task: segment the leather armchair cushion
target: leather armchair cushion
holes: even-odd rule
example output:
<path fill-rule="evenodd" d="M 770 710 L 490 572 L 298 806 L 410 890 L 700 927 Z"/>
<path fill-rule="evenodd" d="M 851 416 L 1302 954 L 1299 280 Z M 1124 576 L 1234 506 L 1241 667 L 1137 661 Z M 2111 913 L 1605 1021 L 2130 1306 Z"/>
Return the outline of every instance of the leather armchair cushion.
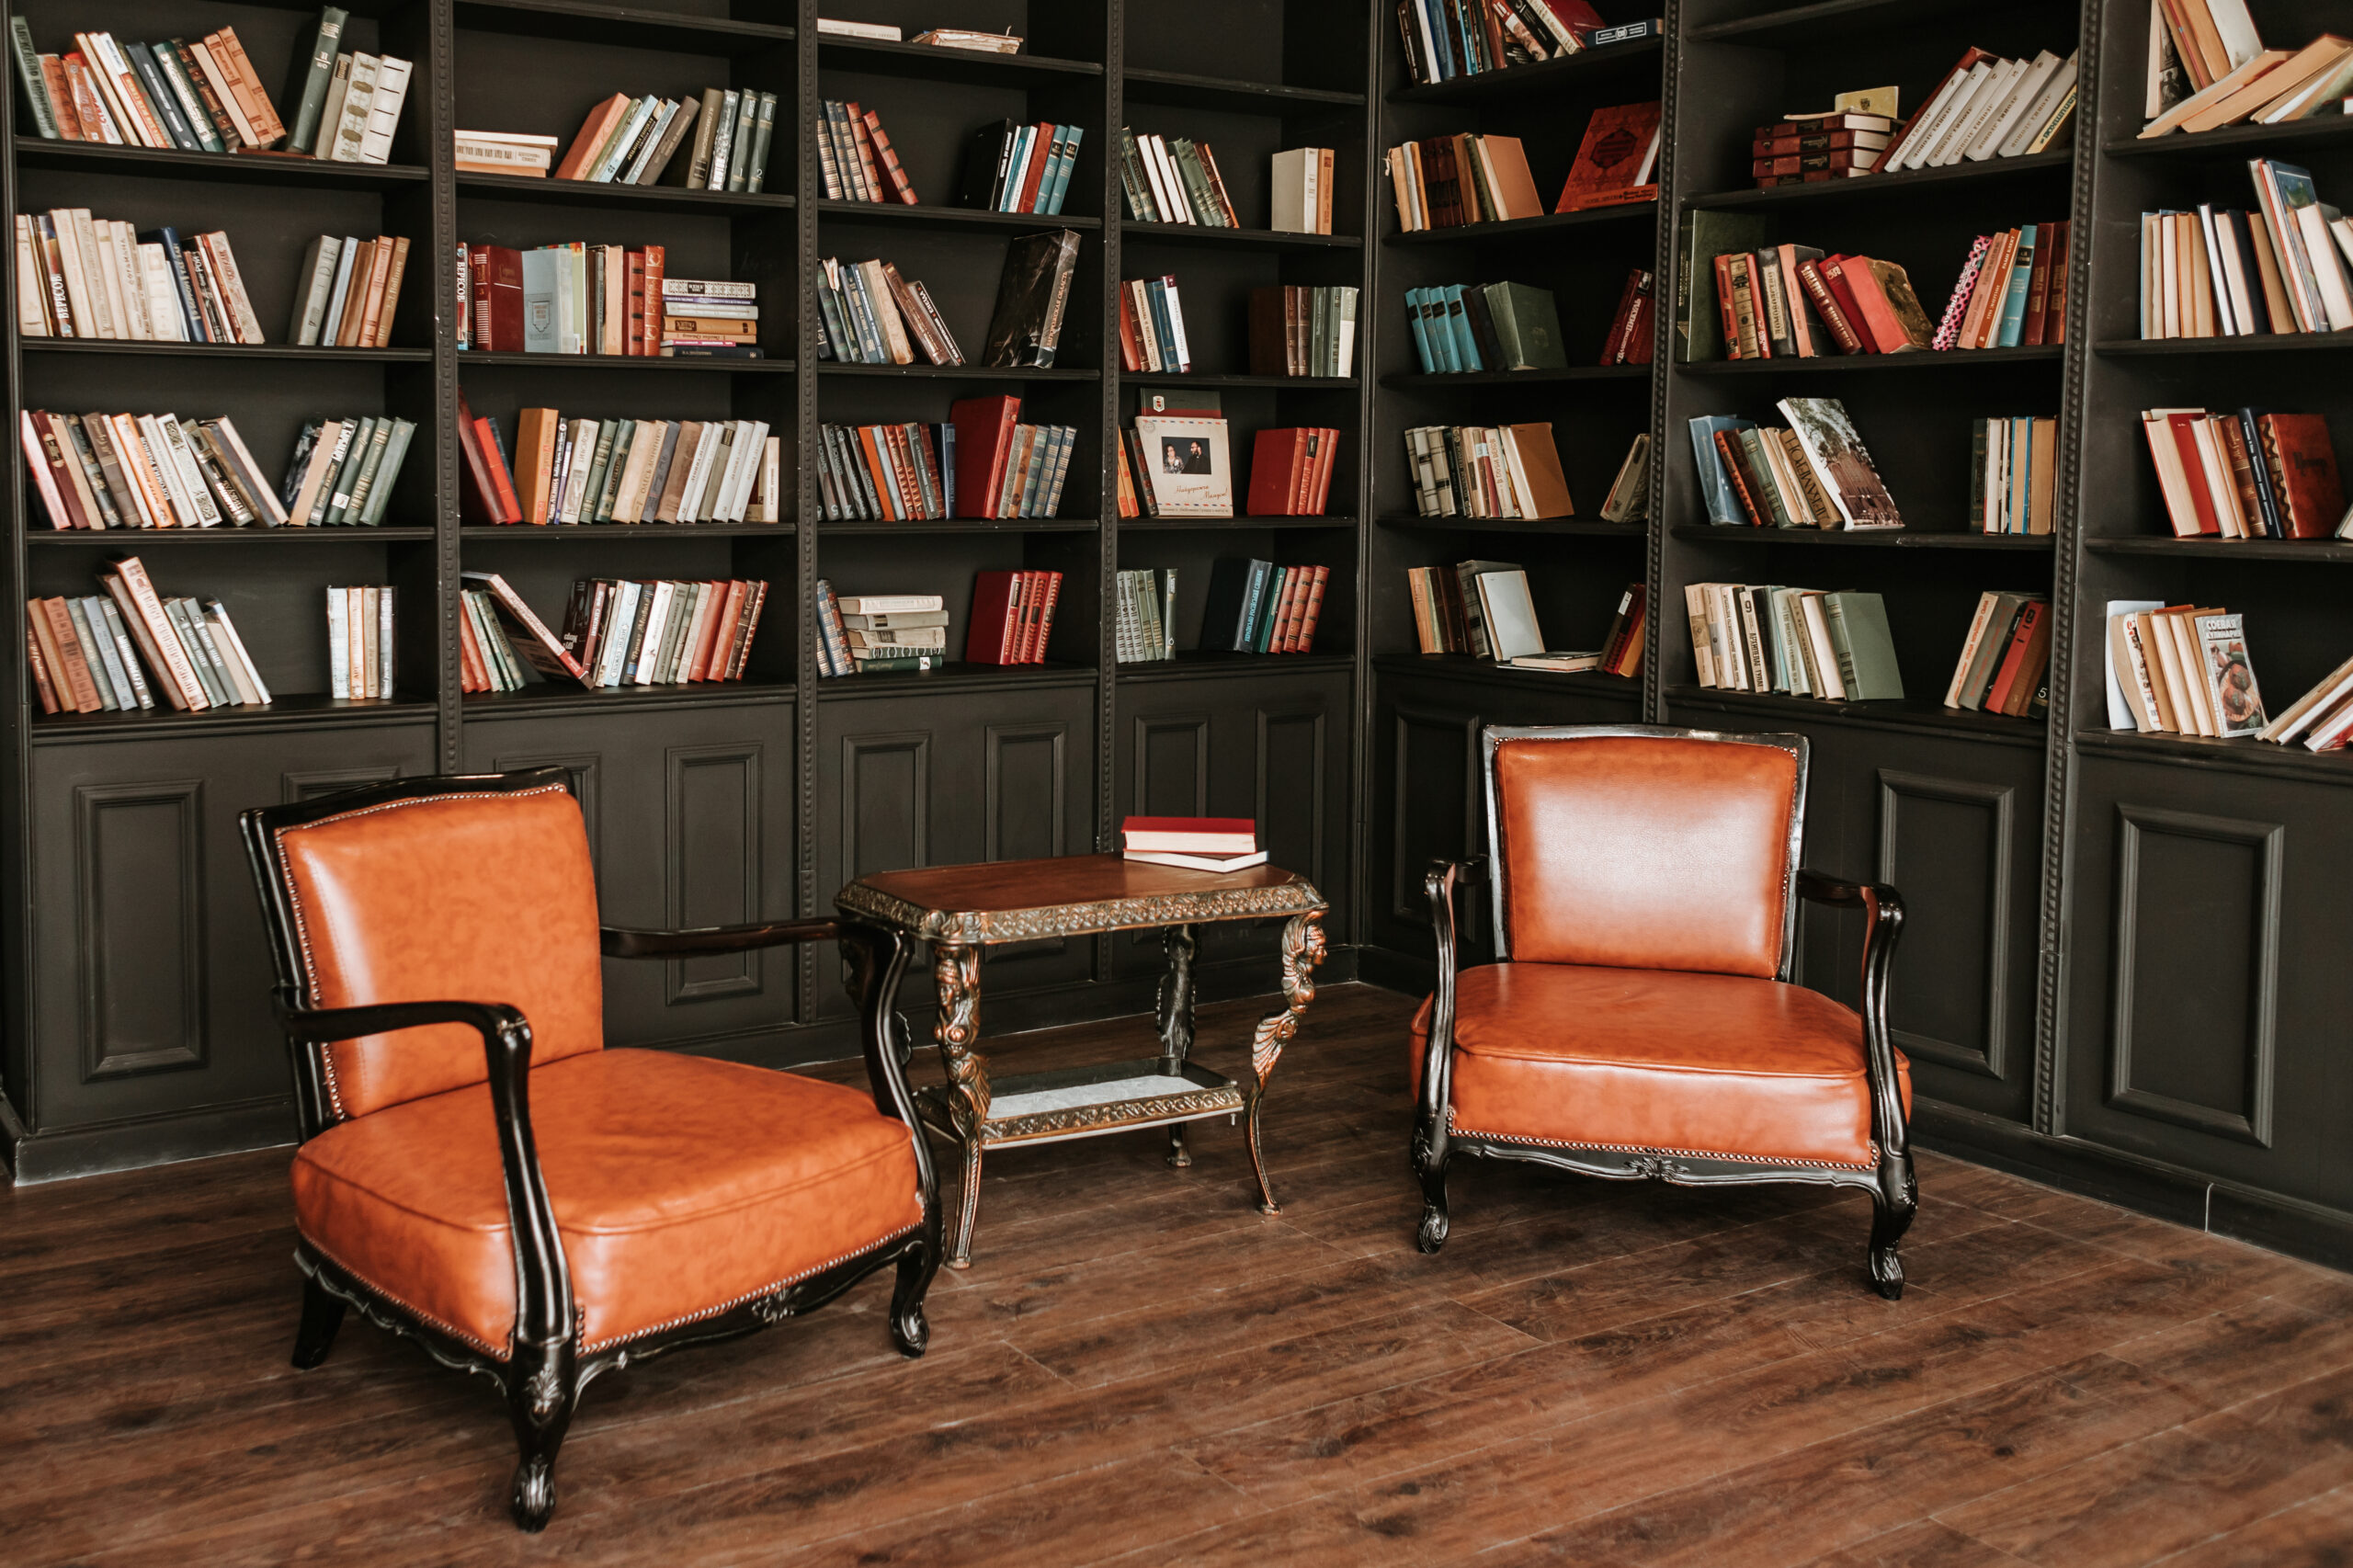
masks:
<path fill-rule="evenodd" d="M 506 1003 L 520 1008 L 531 1025 L 535 1064 L 602 1047 L 601 972 L 594 875 L 579 806 L 561 785 L 527 792 L 458 794 L 359 809 L 278 834 L 313 1006 L 325 1007 L 442 999 Z M 449 1024 L 334 1043 L 324 1051 L 335 1106 L 347 1117 L 485 1080 L 486 1062 L 481 1037 L 472 1028 Z"/>
<path fill-rule="evenodd" d="M 1866 1167 L 1876 1162 L 1859 1018 L 1856 1013 L 1814 991 L 1777 982 L 1707 973 L 1512 962 L 1467 970 L 1459 976 L 1450 1105 L 1457 1131 L 1585 1147 L 1640 1149 L 1765 1161 Z M 1434 1001 L 1426 1001 L 1411 1025 L 1411 1060 L 1418 1085 Z M 1896 1055 L 1903 1104 L 1910 1108 L 1908 1063 Z"/>
<path fill-rule="evenodd" d="M 1498 869 L 1502 875 L 1510 955 L 1522 961 L 1704 971 L 1770 978 L 1779 971 L 1790 886 L 1790 841 L 1799 780 L 1794 755 L 1780 745 L 1674 737 L 1591 735 L 1502 741 L 1495 756 Z"/>
<path fill-rule="evenodd" d="M 912 1229 L 922 1221 L 909 1130 L 877 1112 L 870 1094 L 779 1072 L 666 1052 L 617 1050 L 571 1057 L 529 1074 L 533 1130 L 589 1350 L 665 1325 L 713 1313 Z M 515 1267 L 495 1121 L 486 1084 L 406 1102 L 331 1128 L 301 1147 L 291 1167 L 299 1230 L 316 1248 L 367 1283 L 481 1348 L 506 1355 L 515 1323 Z"/>

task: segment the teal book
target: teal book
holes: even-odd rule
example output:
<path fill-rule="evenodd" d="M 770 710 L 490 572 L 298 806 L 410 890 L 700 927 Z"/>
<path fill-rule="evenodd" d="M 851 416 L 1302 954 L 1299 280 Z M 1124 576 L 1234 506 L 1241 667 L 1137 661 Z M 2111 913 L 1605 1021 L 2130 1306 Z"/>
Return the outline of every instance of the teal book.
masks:
<path fill-rule="evenodd" d="M 1836 592 L 1824 596 L 1824 609 L 1848 700 L 1899 700 L 1904 696 L 1882 597 L 1875 593 Z"/>
<path fill-rule="evenodd" d="M 305 42 L 294 55 L 289 86 L 278 101 L 290 110 L 285 117 L 289 133 L 286 146 L 306 153 L 316 150 L 323 109 L 349 13 L 330 5 L 322 8 L 317 23 Z"/>
<path fill-rule="evenodd" d="M 1453 348 L 1457 369 L 1467 372 L 1478 372 L 1487 369 L 1480 354 L 1475 336 L 1470 325 L 1465 286 L 1454 285 L 1444 289 L 1447 324 Z"/>
<path fill-rule="evenodd" d="M 1702 415 L 1688 422 L 1705 506 L 1711 524 L 1748 527 L 1748 520 L 1733 493 L 1731 478 L 1713 439 L 1718 430 L 1732 434 L 1756 428 L 1754 422 L 1726 415 Z"/>
<path fill-rule="evenodd" d="M 1998 334 L 1990 346 L 1997 347 L 2014 347 L 2019 345 L 2037 237 L 2036 225 L 2027 225 L 2022 229 L 2019 246 L 2007 288 Z"/>

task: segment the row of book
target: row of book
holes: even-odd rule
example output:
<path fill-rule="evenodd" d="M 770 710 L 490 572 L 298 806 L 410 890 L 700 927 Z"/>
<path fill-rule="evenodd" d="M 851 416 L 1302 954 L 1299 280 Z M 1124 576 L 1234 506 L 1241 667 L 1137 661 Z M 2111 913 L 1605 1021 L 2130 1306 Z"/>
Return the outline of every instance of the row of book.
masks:
<path fill-rule="evenodd" d="M 1684 588 L 1699 684 L 1705 687 L 1851 701 L 1899 699 L 1904 696 L 1882 597 L 1879 594 L 1722 583 L 1692 583 Z"/>
<path fill-rule="evenodd" d="M 2057 466 L 2057 419 L 2048 416 L 1988 416 L 1972 420 L 1972 457 L 1970 515 L 1977 531 L 1989 534 L 2038 536 L 2052 533 L 2055 509 Z"/>
<path fill-rule="evenodd" d="M 640 357 L 758 357 L 759 305 L 756 282 L 675 278 L 666 269 L 666 248 L 570 242 L 525 249 L 486 244 L 458 247 L 460 298 L 471 303 L 460 315 L 458 347 L 492 352 Z"/>
<path fill-rule="evenodd" d="M 1865 256 L 1828 254 L 1810 245 L 1782 244 L 1759 251 L 1720 254 L 1712 259 L 1714 290 L 1727 359 L 1827 357 L 1831 354 L 1896 353 L 1928 348 L 1933 335 L 1905 271 L 1899 264 Z"/>
<path fill-rule="evenodd" d="M 146 341 L 261 345 L 265 340 L 225 231 L 201 233 L 185 242 L 175 227 L 139 231 L 127 222 L 94 218 L 88 208 L 16 215 L 17 313 L 22 335 Z"/>
<path fill-rule="evenodd" d="M 1929 346 L 1938 351 L 2051 346 L 2065 342 L 2066 275 L 2073 233 L 2072 220 L 2024 226 L 1975 240 Z"/>
<path fill-rule="evenodd" d="M 643 185 L 669 183 L 694 189 L 756 193 L 762 190 L 773 136 L 777 94 L 710 86 L 698 96 L 613 95 L 593 106 L 552 175 L 555 179 Z M 537 175 L 546 172 L 554 139 L 460 131 L 457 133 L 461 168 L 472 164 L 478 172 Z M 685 164 L 676 159 L 690 132 L 693 140 Z M 502 148 L 519 156 L 497 156 Z"/>
<path fill-rule="evenodd" d="M 1442 285 L 1408 289 L 1404 297 L 1409 328 L 1423 374 L 1474 373 L 1567 368 L 1554 297 L 1549 290 L 1510 281 L 1489 284 Z"/>
<path fill-rule="evenodd" d="M 2079 56 L 2072 53 L 2063 61 L 2047 50 L 2030 58 L 2008 59 L 1974 46 L 1966 51 L 1881 152 L 1874 167 L 1887 173 L 2039 153 L 2063 146 L 2072 137 L 2078 98 Z"/>
<path fill-rule="evenodd" d="M 863 109 L 855 101 L 825 99 L 815 120 L 822 190 L 827 199 L 916 205 L 919 199 L 876 112 Z"/>
<path fill-rule="evenodd" d="M 1076 426 L 1000 424 L 986 405 L 1017 399 L 975 399 L 956 403 L 949 422 L 936 426 L 821 426 L 820 498 L 827 521 L 931 521 L 958 516 L 959 495 L 980 500 L 989 510 L 973 515 L 990 517 L 1051 517 L 1057 514 L 1077 442 Z"/>
<path fill-rule="evenodd" d="M 1180 374 L 1189 372 L 1192 364 L 1177 282 L 1172 275 L 1121 281 L 1118 298 L 1120 347 L 1122 369 L 1131 373 Z"/>
<path fill-rule="evenodd" d="M 2301 740 L 2311 751 L 2319 752 L 2341 748 L 2353 737 L 2353 659 L 2348 659 L 2272 719 L 2256 738 L 2285 745 Z M 2123 725 L 2111 712 L 2111 724 L 2120 728 Z"/>
<path fill-rule="evenodd" d="M 1168 139 L 1122 127 L 1120 169 L 1123 192 L 1131 218 L 1136 222 L 1233 228 L 1242 227 L 1208 143 L 1182 137 Z"/>
<path fill-rule="evenodd" d="M 2263 412 L 2250 407 L 2222 415 L 2202 409 L 2160 408 L 2143 412 L 2143 431 L 2172 529 L 2177 537 L 2218 537 L 2229 539 L 2301 539 L 2353 538 L 2353 526 L 2326 421 L 2319 415 Z"/>
<path fill-rule="evenodd" d="M 1417 83 L 1428 84 L 1573 55 L 1583 51 L 1664 36 L 1664 22 L 1660 17 L 1608 26 L 1585 0 L 1398 0 L 1394 13 L 1404 44 L 1409 74 Z"/>
<path fill-rule="evenodd" d="M 340 700 L 388 699 L 394 694 L 396 589 L 390 585 L 330 585 L 325 589 L 328 643 L 329 697 Z"/>
<path fill-rule="evenodd" d="M 1646 608 L 1644 585 L 1630 585 L 1621 596 L 1602 647 L 1594 652 L 1545 651 L 1524 569 L 1517 563 L 1473 559 L 1451 566 L 1409 568 L 1405 576 L 1420 653 L 1427 654 L 1465 654 L 1507 665 L 1564 673 L 1596 670 L 1623 677 L 1640 670 Z"/>
<path fill-rule="evenodd" d="M 743 676 L 764 608 L 769 584 L 760 580 L 641 580 L 596 578 L 576 580 L 556 648 L 579 667 L 574 677 L 591 689 L 739 680 Z M 525 628 L 526 647 L 556 670 L 573 673 Z M 483 638 L 483 645 L 508 654 L 506 676 L 515 676 L 510 638 Z M 483 596 L 484 611 L 497 606 L 495 593 L 474 589 Z M 502 681 L 488 689 L 516 689 Z M 476 617 L 487 626 L 496 626 L 487 615 Z"/>
<path fill-rule="evenodd" d="M 1212 412 L 1140 416 L 1123 432 L 1117 473 L 1119 515 L 1123 517 L 1175 516 L 1233 517 L 1233 481 L 1225 467 L 1228 437 L 1225 419 Z M 1258 430 L 1254 440 L 1245 514 L 1253 517 L 1325 516 L 1342 432 L 1333 427 L 1276 427 Z M 1138 486 L 1133 474 L 1141 469 L 1147 482 Z"/>
<path fill-rule="evenodd" d="M 911 364 L 919 351 L 926 362 L 937 365 L 964 364 L 961 349 L 921 280 L 906 281 L 892 264 L 877 259 L 847 263 L 828 256 L 821 261 L 817 292 L 821 324 L 820 358 L 840 363 Z"/>
<path fill-rule="evenodd" d="M 1790 398 L 1776 404 L 1790 425 L 1760 427 L 1752 421 L 1726 415 L 1699 415 L 1688 423 L 1703 499 L 1711 523 L 1767 527 L 1840 528 L 1899 528 L 1904 522 L 1843 403 L 1836 399 Z"/>
<path fill-rule="evenodd" d="M 2253 212 L 2200 204 L 2193 212 L 2164 210 L 2141 215 L 2141 335 L 2145 338 L 2202 337 L 2343 331 L 2353 325 L 2353 222 L 2320 202 L 2310 172 L 2299 166 L 2260 158 L 2250 162 L 2260 210 Z"/>
<path fill-rule="evenodd" d="M 1123 568 L 1115 574 L 1114 657 L 1118 664 L 1153 663 L 1175 659 L 1176 650 L 1174 619 L 1177 568 Z"/>
<path fill-rule="evenodd" d="M 153 710 L 158 694 L 176 710 L 267 704 L 272 699 L 221 601 L 160 597 L 137 556 L 116 558 L 98 576 L 105 597 L 36 598 L 28 602 L 28 643 L 34 691 L 45 712 Z"/>
<path fill-rule="evenodd" d="M 313 241 L 298 273 L 294 312 L 287 340 L 299 346 L 388 347 L 411 244 L 410 238 L 380 235 L 372 239 L 323 235 Z"/>
<path fill-rule="evenodd" d="M 828 581 L 820 578 L 814 588 L 815 644 L 821 677 L 835 677 L 866 672 L 929 669 L 943 662 L 946 630 L 950 620 L 942 597 L 934 595 L 863 596 L 837 598 Z"/>
<path fill-rule="evenodd" d="M 2049 670 L 2053 626 L 2050 603 L 2042 595 L 1989 591 L 1982 594 L 1943 700 L 1946 707 L 2019 717 L 2040 717 L 2047 708 Z"/>
<path fill-rule="evenodd" d="M 2166 0 L 2153 6 L 2146 113 L 2153 118 L 2140 134 L 2146 139 L 2179 131 L 2199 133 L 2242 123 L 2274 125 L 2340 110 L 2341 99 L 2353 90 L 2353 40 L 2325 32 L 2300 50 L 2265 48 L 2244 0 Z"/>
<path fill-rule="evenodd" d="M 1287 654 L 1310 653 L 1331 570 L 1328 565 L 1300 564 L 1286 566 L 1251 558 L 1222 557 L 1212 562 L 1204 600 L 1203 619 L 1199 647 L 1205 652 Z"/>
<path fill-rule="evenodd" d="M 1606 365 L 1651 364 L 1654 356 L 1655 324 L 1655 276 L 1651 270 L 1638 267 L 1631 269 L 1613 313 L 1597 364 Z"/>
<path fill-rule="evenodd" d="M 1258 430 L 1254 441 L 1245 510 L 1252 517 L 1324 516 L 1343 433 L 1335 427 L 1277 427 Z"/>
<path fill-rule="evenodd" d="M 1354 376 L 1359 290 L 1354 286 L 1281 285 L 1252 289 L 1248 302 L 1248 344 L 1250 374 L 1273 376 L 1345 378 Z"/>
<path fill-rule="evenodd" d="M 67 415 L 28 409 L 20 415 L 20 438 L 34 484 L 52 528 L 68 529 L 370 525 L 380 522 L 415 427 L 411 421 L 378 417 L 315 422 L 305 426 L 280 485 L 272 488 L 228 417 L 184 421 L 175 415 Z"/>
<path fill-rule="evenodd" d="M 1412 427 L 1404 432 L 1415 484 L 1418 516 L 1483 519 L 1541 519 L 1572 517 L 1574 511 L 1549 422 L 1493 426 L 1436 426 Z"/>
<path fill-rule="evenodd" d="M 512 460 L 495 420 L 473 415 L 462 401 L 459 433 L 461 456 L 460 514 L 469 524 L 514 525 L 777 522 L 784 516 L 780 441 L 764 422 L 753 420 L 635 420 L 625 418 L 566 418 L 554 408 L 532 407 L 518 410 Z"/>
<path fill-rule="evenodd" d="M 1545 214 L 1520 139 L 1498 134 L 1461 133 L 1405 142 L 1386 150 L 1382 165 L 1391 181 L 1401 230 L 1408 232 L 1530 219 Z M 1661 135 L 1661 104 L 1654 102 L 1596 109 L 1552 212 L 1566 212 L 1656 199 L 1654 176 Z"/>
<path fill-rule="evenodd" d="M 962 205 L 984 210 L 1059 216 L 1067 195 L 1084 133 L 1083 127 L 1048 122 L 1025 124 L 1006 119 L 976 130 L 966 152 Z M 915 197 L 892 161 L 891 172 L 901 199 L 912 202 Z"/>
<path fill-rule="evenodd" d="M 2222 739 L 2262 734 L 2268 726 L 2245 642 L 2244 616 L 2213 608 L 2165 605 L 2160 600 L 2109 601 L 2106 622 L 2109 706 L 2111 727 Z"/>

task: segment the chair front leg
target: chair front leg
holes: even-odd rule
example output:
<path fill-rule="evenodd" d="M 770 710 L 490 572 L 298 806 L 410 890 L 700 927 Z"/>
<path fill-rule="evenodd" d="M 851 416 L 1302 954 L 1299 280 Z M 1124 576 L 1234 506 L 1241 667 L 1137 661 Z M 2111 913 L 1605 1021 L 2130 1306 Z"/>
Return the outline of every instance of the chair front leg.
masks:
<path fill-rule="evenodd" d="M 1426 875 L 1425 889 L 1430 903 L 1436 946 L 1437 975 L 1430 1024 L 1416 1095 L 1416 1115 L 1409 1160 L 1422 1187 L 1425 1208 L 1416 1233 L 1416 1245 L 1424 1254 L 1435 1254 L 1443 1246 L 1450 1226 L 1446 1181 L 1451 1153 L 1447 1123 L 1455 1014 L 1458 958 L 1454 895 L 1459 883 L 1476 875 L 1478 862 L 1436 861 Z"/>
<path fill-rule="evenodd" d="M 1917 1215 L 1915 1170 L 1908 1142 L 1908 1124 L 1887 1014 L 1892 963 L 1904 918 L 1901 899 L 1892 887 L 1843 881 L 1807 870 L 1799 872 L 1799 891 L 1806 899 L 1836 907 L 1859 908 L 1866 918 L 1861 971 L 1860 1012 L 1866 1074 L 1870 1091 L 1872 1133 L 1879 1159 L 1872 1191 L 1874 1214 L 1867 1257 L 1872 1288 L 1886 1300 L 1900 1300 L 1905 1284 L 1897 1247 Z"/>
<path fill-rule="evenodd" d="M 897 990 L 912 958 L 913 942 L 901 932 L 862 923 L 845 921 L 840 928 L 846 983 L 859 1009 L 862 1046 L 877 1109 L 907 1126 L 916 1168 L 922 1222 L 915 1245 L 900 1256 L 889 1324 L 893 1343 L 904 1357 L 919 1358 L 927 1346 L 928 1331 L 923 1302 L 943 1256 L 936 1168 L 904 1072 L 906 1061 L 905 1019 L 896 1007 Z"/>

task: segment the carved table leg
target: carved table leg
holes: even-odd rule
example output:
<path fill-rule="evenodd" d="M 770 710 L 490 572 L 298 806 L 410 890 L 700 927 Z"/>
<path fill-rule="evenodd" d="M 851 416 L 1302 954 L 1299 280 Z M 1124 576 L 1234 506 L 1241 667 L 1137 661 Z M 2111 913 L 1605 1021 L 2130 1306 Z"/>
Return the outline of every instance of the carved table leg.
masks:
<path fill-rule="evenodd" d="M 1254 1032 L 1251 1049 L 1252 1069 L 1256 1080 L 1248 1112 L 1248 1144 L 1253 1171 L 1260 1190 L 1259 1211 L 1268 1214 L 1280 1213 L 1267 1177 L 1261 1150 L 1262 1108 L 1269 1078 L 1284 1047 L 1295 1034 L 1301 1016 L 1314 995 L 1313 968 L 1324 959 L 1327 948 L 1318 911 L 1293 915 L 1282 933 L 1281 977 L 1286 1007 L 1262 1019 Z"/>
<path fill-rule="evenodd" d="M 963 1173 L 957 1225 L 946 1262 L 958 1270 L 970 1267 L 972 1233 L 976 1221 L 983 1149 L 982 1132 L 988 1117 L 991 1097 L 984 1060 L 977 1049 L 980 954 L 978 948 L 940 945 L 935 951 L 935 974 L 938 994 L 938 1019 L 935 1031 L 948 1080 L 950 1119 L 963 1148 Z"/>
<path fill-rule="evenodd" d="M 1164 930 L 1164 947 L 1170 967 L 1160 986 L 1157 1010 L 1158 1030 L 1163 1049 L 1160 1071 L 1164 1075 L 1176 1076 L 1185 1068 L 1195 1038 L 1194 1020 L 1195 987 L 1193 966 L 1198 946 L 1190 926 L 1175 926 Z M 1170 1124 L 1168 1165 L 1183 1169 L 1192 1163 L 1186 1147 L 1184 1123 Z"/>

